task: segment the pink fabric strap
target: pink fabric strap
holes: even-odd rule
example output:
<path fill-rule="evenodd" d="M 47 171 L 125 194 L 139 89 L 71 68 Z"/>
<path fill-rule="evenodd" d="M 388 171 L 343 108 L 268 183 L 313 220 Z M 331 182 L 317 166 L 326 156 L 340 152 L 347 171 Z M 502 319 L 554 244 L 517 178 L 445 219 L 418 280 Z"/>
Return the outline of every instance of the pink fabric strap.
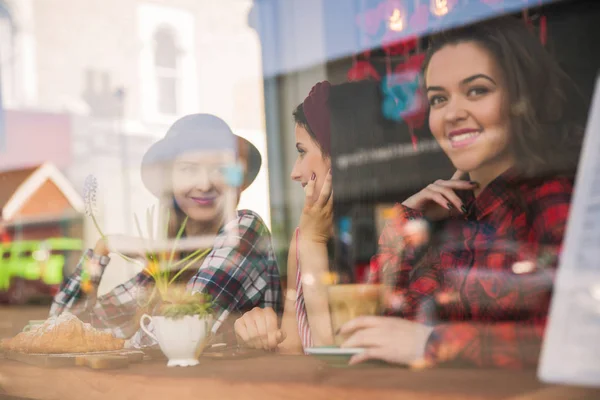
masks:
<path fill-rule="evenodd" d="M 301 269 L 299 261 L 298 245 L 299 235 L 299 229 L 296 229 L 295 235 L 296 247 L 296 266 L 297 270 L 296 285 L 296 313 L 299 336 L 300 336 L 304 350 L 313 346 L 312 338 L 308 321 L 303 293 Z"/>

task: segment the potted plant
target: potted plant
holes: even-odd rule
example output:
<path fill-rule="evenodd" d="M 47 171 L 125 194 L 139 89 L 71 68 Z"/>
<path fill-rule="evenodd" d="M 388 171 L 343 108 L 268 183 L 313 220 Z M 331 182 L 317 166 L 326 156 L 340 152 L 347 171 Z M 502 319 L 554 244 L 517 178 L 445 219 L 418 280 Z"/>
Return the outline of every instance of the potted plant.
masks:
<path fill-rule="evenodd" d="M 198 359 L 208 340 L 214 320 L 212 299 L 207 295 L 200 293 L 191 293 L 186 290 L 185 285 L 178 285 L 177 280 L 190 266 L 194 265 L 206 256 L 211 249 L 199 249 L 184 256 L 176 257 L 179 248 L 178 243 L 184 233 L 188 218 L 185 219 L 179 228 L 171 248 L 165 250 L 165 244 L 152 238 L 154 215 L 154 207 L 146 211 L 146 220 L 149 237 L 144 237 L 138 217 L 134 215 L 136 226 L 143 246 L 142 259 L 133 259 L 127 255 L 118 253 L 124 260 L 133 263 L 142 262 L 145 266 L 143 272 L 153 278 L 154 286 L 148 299 L 140 307 L 154 315 L 143 314 L 140 320 L 140 327 L 144 332 L 157 341 L 162 351 L 168 359 L 168 366 L 190 366 L 198 364 Z M 85 195 L 86 213 L 90 216 L 101 237 L 105 238 L 94 215 L 97 184 L 94 177 L 87 177 Z M 166 209 L 166 221 L 169 221 L 169 210 Z M 88 277 L 84 276 L 84 289 Z M 152 322 L 152 328 L 147 324 Z"/>
<path fill-rule="evenodd" d="M 211 330 L 214 320 L 212 309 L 212 304 L 209 297 L 200 293 L 191 294 L 183 287 L 175 286 L 169 288 L 162 298 L 157 313 L 153 316 L 144 313 L 140 321 L 140 327 L 144 332 L 157 341 L 162 351 L 168 359 L 168 366 L 193 366 L 199 363 L 198 359 L 209 339 Z M 147 326 L 150 321 L 155 329 L 151 331 Z"/>
<path fill-rule="evenodd" d="M 207 295 L 200 293 L 190 293 L 185 286 L 177 283 L 177 278 L 193 265 L 200 261 L 209 253 L 210 249 L 197 250 L 177 260 L 175 256 L 177 252 L 178 243 L 183 234 L 188 219 L 186 218 L 178 231 L 172 248 L 168 251 L 154 251 L 158 248 L 151 239 L 144 239 L 148 250 L 145 254 L 146 265 L 144 272 L 154 279 L 154 288 L 146 304 L 141 307 L 152 311 L 153 315 L 143 314 L 140 320 L 140 328 L 158 343 L 162 351 L 168 359 L 168 366 L 191 366 L 199 364 L 198 359 L 210 337 L 211 328 L 214 322 L 212 299 Z M 153 231 L 151 225 L 153 210 L 148 213 L 149 232 Z M 136 224 L 141 238 L 143 238 L 137 216 L 135 216 Z M 149 328 L 148 322 L 152 322 L 153 330 Z"/>

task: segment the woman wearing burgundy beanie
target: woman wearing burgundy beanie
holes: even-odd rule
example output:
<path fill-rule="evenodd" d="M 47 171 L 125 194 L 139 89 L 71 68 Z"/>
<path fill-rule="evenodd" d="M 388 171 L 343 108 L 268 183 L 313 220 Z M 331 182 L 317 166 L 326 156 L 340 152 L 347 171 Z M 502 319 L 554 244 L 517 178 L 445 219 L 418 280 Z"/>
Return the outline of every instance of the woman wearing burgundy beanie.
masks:
<path fill-rule="evenodd" d="M 392 297 L 384 297 L 386 312 L 392 315 L 359 317 L 343 325 L 338 333 L 349 338 L 340 347 L 365 349 L 351 358 L 350 365 L 373 359 L 392 363 L 434 366 L 449 363 L 480 368 L 534 368 L 538 363 L 555 275 L 567 223 L 582 137 L 576 106 L 580 102 L 571 80 L 521 20 L 503 17 L 444 32 L 431 38 L 422 75 L 429 105 L 428 118 L 430 132 L 456 170 L 450 179 L 438 179 L 397 205 L 380 238 L 379 249 L 382 271 L 391 278 Z M 357 95 L 341 97 L 326 82 L 316 85 L 301 107 L 295 111 L 297 144 L 299 156 L 291 176 L 305 187 L 306 201 L 290 254 L 289 287 L 298 289 L 296 295 L 288 296 L 281 330 L 289 336 L 281 345 L 284 349 L 331 344 L 331 331 L 327 302 L 320 276 L 328 271 L 325 243 L 330 236 L 332 207 L 328 120 L 336 127 L 332 137 L 350 141 L 352 135 L 370 134 L 370 122 L 356 123 L 366 112 L 359 104 L 366 96 Z M 266 310 L 254 310 L 235 323 L 239 336 L 254 339 L 255 345 L 274 349 L 276 345 L 277 320 L 265 318 Z M 415 244 L 406 240 L 413 221 L 430 221 L 430 239 Z M 343 130 L 340 126 L 345 117 L 349 127 Z"/>
<path fill-rule="evenodd" d="M 332 333 L 326 292 L 323 283 L 313 277 L 323 276 L 329 272 L 329 261 L 327 245 L 332 236 L 333 226 L 333 205 L 330 148 L 331 139 L 330 130 L 330 108 L 328 103 L 330 92 L 338 88 L 326 81 L 315 84 L 307 97 L 294 111 L 296 145 L 298 156 L 291 173 L 291 178 L 303 186 L 305 193 L 305 203 L 299 225 L 291 242 L 288 255 L 288 294 L 285 299 L 284 312 L 280 330 L 276 312 L 269 308 L 256 308 L 245 314 L 235 322 L 235 329 L 239 339 L 247 345 L 267 350 L 277 348 L 284 351 L 299 352 L 309 347 L 329 345 L 333 343 Z"/>

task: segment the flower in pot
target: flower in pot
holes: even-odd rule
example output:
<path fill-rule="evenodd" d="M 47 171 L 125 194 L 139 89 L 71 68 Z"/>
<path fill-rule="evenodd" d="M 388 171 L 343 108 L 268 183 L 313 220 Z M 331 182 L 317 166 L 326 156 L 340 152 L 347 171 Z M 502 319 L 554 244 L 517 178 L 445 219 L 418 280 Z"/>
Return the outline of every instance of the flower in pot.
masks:
<path fill-rule="evenodd" d="M 161 296 L 160 304 L 158 305 L 156 315 L 152 316 L 144 314 L 140 321 L 141 330 L 157 341 L 162 351 L 168 359 L 168 366 L 191 366 L 199 364 L 198 359 L 209 339 L 212 326 L 214 321 L 212 303 L 209 296 L 199 293 L 190 294 L 184 287 L 176 286 L 170 286 Z M 148 329 L 147 322 L 152 322 L 153 330 Z"/>
<path fill-rule="evenodd" d="M 135 224 L 138 231 L 140 248 L 135 252 L 138 257 L 132 259 L 131 254 L 116 253 L 128 262 L 145 265 L 143 272 L 152 278 L 154 285 L 149 297 L 139 304 L 140 308 L 154 315 L 144 314 L 140 320 L 141 329 L 156 341 L 169 360 L 168 366 L 189 366 L 198 364 L 198 358 L 209 338 L 213 322 L 213 310 L 211 298 L 201 293 L 191 293 L 185 290 L 185 285 L 178 285 L 178 279 L 188 269 L 202 260 L 212 250 L 202 248 L 185 254 L 181 251 L 180 240 L 184 234 L 188 218 L 184 219 L 171 245 L 163 239 L 155 239 L 152 232 L 163 233 L 162 238 L 167 237 L 167 229 L 155 230 L 153 225 L 154 217 L 154 206 L 145 212 L 148 236 L 144 237 L 138 216 L 134 214 Z M 95 205 L 97 186 L 96 180 L 91 176 L 86 181 L 86 192 L 85 196 L 86 210 L 102 239 L 107 240 L 95 217 Z M 86 291 L 86 285 L 89 281 L 90 271 L 84 271 L 82 290 Z M 166 215 L 165 221 L 169 221 L 169 209 L 165 209 Z M 147 292 L 140 289 L 141 296 L 145 297 Z M 147 326 L 148 321 L 152 323 L 152 327 Z"/>
<path fill-rule="evenodd" d="M 153 317 L 145 313 L 140 320 L 140 328 L 158 343 L 162 351 L 168 359 L 168 366 L 191 366 L 199 364 L 198 359 L 210 337 L 213 321 L 213 304 L 209 296 L 201 293 L 190 293 L 185 286 L 177 283 L 177 279 L 191 266 L 197 263 L 209 253 L 210 249 L 196 251 L 177 260 L 175 256 L 178 242 L 184 231 L 187 221 L 186 217 L 178 232 L 173 247 L 169 252 L 153 252 L 151 245 L 146 255 L 146 267 L 144 272 L 153 278 L 155 286 L 148 302 L 144 307 L 155 310 Z M 145 324 L 152 321 L 153 331 Z"/>

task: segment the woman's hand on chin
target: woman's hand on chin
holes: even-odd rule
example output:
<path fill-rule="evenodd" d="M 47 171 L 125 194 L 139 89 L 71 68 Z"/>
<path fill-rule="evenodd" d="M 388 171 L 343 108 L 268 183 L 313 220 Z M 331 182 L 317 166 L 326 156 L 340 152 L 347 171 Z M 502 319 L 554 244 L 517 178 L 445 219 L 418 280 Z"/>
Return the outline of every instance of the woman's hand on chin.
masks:
<path fill-rule="evenodd" d="M 305 188 L 305 202 L 299 225 L 301 238 L 320 243 L 326 243 L 331 236 L 333 224 L 333 206 L 332 183 L 331 170 L 325 179 L 319 197 L 315 200 L 314 195 L 316 180 L 313 174 L 313 178 L 309 181 Z"/>
<path fill-rule="evenodd" d="M 455 192 L 455 190 L 473 190 L 479 186 L 476 182 L 460 180 L 465 174 L 463 171 L 457 170 L 450 180 L 438 180 L 428 186 L 419 192 L 410 197 L 402 203 L 406 207 L 423 212 L 423 215 L 430 220 L 434 221 L 444 219 L 454 215 L 468 212 L 465 206 Z"/>

